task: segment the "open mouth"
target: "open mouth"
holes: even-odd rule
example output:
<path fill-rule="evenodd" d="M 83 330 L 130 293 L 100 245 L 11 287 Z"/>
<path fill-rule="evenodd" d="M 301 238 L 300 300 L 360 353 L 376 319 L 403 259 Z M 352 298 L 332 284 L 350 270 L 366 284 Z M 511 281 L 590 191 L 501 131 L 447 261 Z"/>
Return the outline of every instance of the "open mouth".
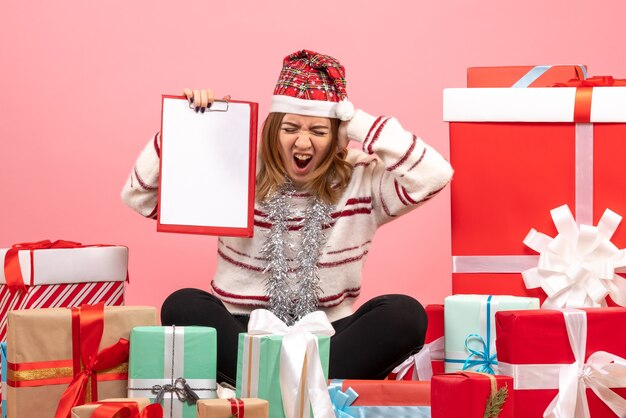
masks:
<path fill-rule="evenodd" d="M 296 166 L 300 169 L 305 169 L 309 164 L 312 159 L 312 155 L 298 154 L 294 154 L 294 159 Z"/>

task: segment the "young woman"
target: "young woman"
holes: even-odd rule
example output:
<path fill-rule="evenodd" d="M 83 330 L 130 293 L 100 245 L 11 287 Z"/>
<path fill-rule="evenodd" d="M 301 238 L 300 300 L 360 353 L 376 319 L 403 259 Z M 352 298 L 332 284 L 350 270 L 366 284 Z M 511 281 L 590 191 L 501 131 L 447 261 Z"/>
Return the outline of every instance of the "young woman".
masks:
<path fill-rule="evenodd" d="M 210 293 L 199 289 L 182 289 L 169 296 L 163 304 L 161 315 L 163 324 L 213 326 L 218 332 L 218 380 L 234 384 L 236 375 L 237 335 L 246 330 L 250 312 L 256 308 L 268 308 L 288 324 L 315 310 L 325 311 L 337 332 L 331 339 L 330 378 L 382 379 L 397 365 L 423 345 L 427 321 L 423 308 L 415 299 L 404 295 L 387 295 L 374 298 L 353 312 L 352 306 L 360 291 L 363 264 L 377 228 L 417 207 L 437 194 L 451 179 L 452 169 L 447 161 L 419 138 L 403 129 L 395 118 L 375 117 L 354 108 L 347 99 L 343 66 L 334 58 L 303 49 L 286 57 L 275 89 L 269 114 L 262 128 L 256 193 L 254 238 L 221 237 L 218 241 L 218 262 Z M 122 191 L 125 203 L 146 217 L 155 218 L 156 210 L 160 144 L 158 133 L 142 152 Z M 203 113 L 213 100 L 213 92 L 184 89 L 184 93 L 197 110 Z M 349 140 L 361 142 L 362 150 L 347 148 Z"/>

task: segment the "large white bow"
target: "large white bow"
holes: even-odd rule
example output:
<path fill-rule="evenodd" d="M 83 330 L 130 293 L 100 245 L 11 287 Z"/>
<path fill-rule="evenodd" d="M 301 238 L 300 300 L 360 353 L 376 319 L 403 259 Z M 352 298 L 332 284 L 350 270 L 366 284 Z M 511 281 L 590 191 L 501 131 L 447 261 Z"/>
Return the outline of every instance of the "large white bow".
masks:
<path fill-rule="evenodd" d="M 591 388 L 596 394 L 617 416 L 622 417 L 626 416 L 626 401 L 609 388 L 614 387 L 626 387 L 626 359 L 617 356 L 603 351 L 599 351 L 592 354 L 585 363 L 585 359 L 587 335 L 587 317 L 586 312 L 575 309 L 567 309 L 563 311 L 569 340 L 576 361 L 570 365 L 562 365 L 559 374 L 559 391 L 544 413 L 544 418 L 591 418 L 586 395 L 586 388 Z"/>
<path fill-rule="evenodd" d="M 305 316 L 292 326 L 288 326 L 268 310 L 258 309 L 251 313 L 248 328 L 248 335 L 267 335 L 274 334 L 283 336 L 280 358 L 280 379 L 282 399 L 286 418 L 310 417 L 310 404 L 315 418 L 334 418 L 334 413 L 331 402 L 319 355 L 317 339 L 314 334 L 332 336 L 335 332 L 325 313 L 320 311 L 313 312 Z"/>
<path fill-rule="evenodd" d="M 626 266 L 626 250 L 617 248 L 610 240 L 623 217 L 608 209 L 604 213 L 597 226 L 583 225 L 578 227 L 567 204 L 551 210 L 551 215 L 559 234 L 554 239 L 532 228 L 524 240 L 525 245 L 540 253 L 538 266 L 522 272 L 525 285 L 530 289 L 541 287 L 548 296 L 542 307 L 548 309 L 588 307 L 599 307 L 606 306 L 605 298 L 608 294 L 618 304 L 626 307 L 626 280 L 615 274 L 616 268 Z"/>
<path fill-rule="evenodd" d="M 402 380 L 403 378 L 414 365 L 414 369 L 411 380 L 418 381 L 424 381 L 431 380 L 433 374 L 432 361 L 444 359 L 444 337 L 440 337 L 430 343 L 424 344 L 423 348 L 417 353 L 411 356 L 393 369 L 392 372 L 396 374 L 396 380 Z"/>

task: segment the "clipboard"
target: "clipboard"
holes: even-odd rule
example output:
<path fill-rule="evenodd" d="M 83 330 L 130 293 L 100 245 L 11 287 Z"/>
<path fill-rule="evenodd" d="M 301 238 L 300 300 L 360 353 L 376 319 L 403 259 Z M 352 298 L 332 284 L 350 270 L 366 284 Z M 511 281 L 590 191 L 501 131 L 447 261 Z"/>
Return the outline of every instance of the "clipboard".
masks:
<path fill-rule="evenodd" d="M 194 112 L 185 96 L 162 95 L 160 172 L 157 220 L 157 231 L 166 232 L 243 237 L 253 237 L 254 204 L 256 180 L 256 160 L 258 103 L 232 100 L 226 102 L 217 100 L 204 113 Z"/>

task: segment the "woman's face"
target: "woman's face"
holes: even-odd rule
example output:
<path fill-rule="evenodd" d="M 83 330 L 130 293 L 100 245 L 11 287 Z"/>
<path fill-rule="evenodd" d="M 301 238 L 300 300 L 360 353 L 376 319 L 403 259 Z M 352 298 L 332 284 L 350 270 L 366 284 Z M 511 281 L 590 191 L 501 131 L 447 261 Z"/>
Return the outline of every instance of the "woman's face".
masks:
<path fill-rule="evenodd" d="M 312 174 L 324 160 L 330 150 L 332 141 L 331 124 L 330 119 L 322 117 L 307 116 L 292 114 L 285 114 L 281 124 L 279 134 L 279 153 L 284 167 L 295 186 L 302 186 L 310 179 Z"/>

